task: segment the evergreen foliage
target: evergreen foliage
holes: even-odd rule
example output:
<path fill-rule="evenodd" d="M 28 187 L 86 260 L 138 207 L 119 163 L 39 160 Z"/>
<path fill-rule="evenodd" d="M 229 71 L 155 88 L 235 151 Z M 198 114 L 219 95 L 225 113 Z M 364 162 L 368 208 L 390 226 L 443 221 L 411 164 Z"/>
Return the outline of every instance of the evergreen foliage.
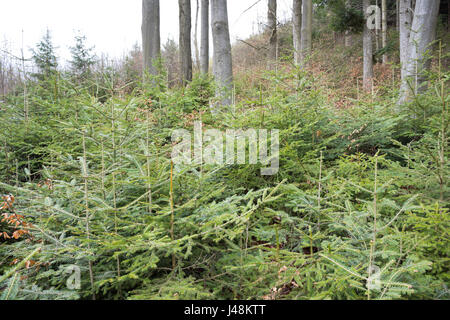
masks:
<path fill-rule="evenodd" d="M 36 45 L 36 49 L 32 49 L 32 58 L 35 65 L 37 69 L 37 72 L 33 74 L 34 77 L 40 80 L 46 79 L 55 74 L 58 66 L 57 58 L 50 31 L 47 28 L 47 30 L 41 41 Z"/>
<path fill-rule="evenodd" d="M 93 47 L 88 48 L 86 45 L 86 37 L 82 35 L 77 35 L 75 38 L 75 45 L 72 47 L 70 49 L 72 56 L 70 63 L 71 68 L 71 72 L 80 80 L 86 80 L 90 76 L 91 72 L 91 68 L 95 62 L 95 58 L 93 52 Z"/>
<path fill-rule="evenodd" d="M 355 8 L 351 6 L 346 6 L 345 0 L 337 0 L 331 2 L 328 7 L 332 13 L 332 17 L 330 25 L 333 30 L 337 32 L 343 32 L 348 31 L 351 33 L 357 34 L 362 32 L 364 27 L 365 21 L 364 16 L 362 11 Z"/>

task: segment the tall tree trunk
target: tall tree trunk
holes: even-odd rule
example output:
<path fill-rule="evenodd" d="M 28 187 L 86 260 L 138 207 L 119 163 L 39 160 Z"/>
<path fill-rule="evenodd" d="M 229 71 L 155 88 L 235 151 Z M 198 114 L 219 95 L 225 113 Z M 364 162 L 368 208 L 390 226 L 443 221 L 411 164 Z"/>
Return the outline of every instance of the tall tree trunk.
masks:
<path fill-rule="evenodd" d="M 213 68 L 215 79 L 218 85 L 218 89 L 217 94 L 221 101 L 221 105 L 230 105 L 231 103 L 232 79 L 233 81 L 231 47 L 228 23 L 227 2 L 226 0 L 211 0 L 211 25 L 213 37 L 213 49 L 214 53 Z"/>
<path fill-rule="evenodd" d="M 267 17 L 268 25 L 268 30 L 270 34 L 269 43 L 269 58 L 275 60 L 277 57 L 277 5 L 277 1 L 275 0 L 268 0 L 268 13 Z"/>
<path fill-rule="evenodd" d="M 202 74 L 207 74 L 209 71 L 209 0 L 201 0 L 201 39 L 200 68 Z"/>
<path fill-rule="evenodd" d="M 301 36 L 302 14 L 302 0 L 293 0 L 293 35 L 294 57 L 294 63 L 295 65 L 299 65 L 301 60 L 301 53 L 300 49 L 301 45 Z"/>
<path fill-rule="evenodd" d="M 380 24 L 379 26 L 377 22 L 377 26 L 375 29 L 375 50 L 377 53 L 380 48 L 379 43 L 379 28 L 381 28 L 381 26 Z M 377 0 L 375 2 L 376 7 L 379 8 L 379 1 Z M 370 3 L 369 4 L 370 6 Z M 381 14 L 381 11 L 380 12 Z"/>
<path fill-rule="evenodd" d="M 439 10 L 439 0 L 417 0 L 416 3 L 413 20 L 411 28 L 407 54 L 407 59 L 405 69 L 405 76 L 402 82 L 400 93 L 399 104 L 406 102 L 410 99 L 413 94 L 417 94 L 423 92 L 426 88 L 426 80 L 425 71 L 430 67 L 430 58 L 427 52 L 435 37 L 437 21 Z"/>
<path fill-rule="evenodd" d="M 160 49 L 160 5 L 159 0 L 142 0 L 142 30 L 143 58 L 144 61 L 143 66 L 144 79 L 147 73 L 150 75 L 158 75 L 158 69 L 155 64 L 160 57 L 161 52 Z"/>
<path fill-rule="evenodd" d="M 412 9 L 411 4 L 412 6 L 411 0 L 399 0 L 399 36 L 400 52 L 401 74 L 401 80 L 404 81 L 406 74 L 406 65 L 408 54 L 408 46 L 410 34 L 412 19 Z"/>
<path fill-rule="evenodd" d="M 197 69 L 198 70 L 200 70 L 200 56 L 198 42 L 198 27 L 199 13 L 200 9 L 199 0 L 196 0 L 196 9 L 195 28 L 194 40 L 195 52 L 195 61 Z"/>
<path fill-rule="evenodd" d="M 302 5 L 302 17 L 301 40 L 301 64 L 303 64 L 306 58 L 311 51 L 312 45 L 312 15 L 313 11 L 312 4 L 312 0 L 303 0 Z"/>
<path fill-rule="evenodd" d="M 382 46 L 386 51 L 387 41 L 387 7 L 386 0 L 382 0 L 381 3 L 382 1 Z M 386 52 L 385 52 L 382 57 L 383 64 L 387 64 L 388 61 L 388 57 Z"/>
<path fill-rule="evenodd" d="M 373 51 L 372 36 L 371 31 L 368 27 L 366 22 L 364 26 L 363 39 L 363 86 L 365 90 L 370 90 L 372 86 L 373 76 Z M 370 4 L 370 0 L 363 0 L 363 11 L 367 22 L 368 15 L 367 14 L 367 9 Z"/>
<path fill-rule="evenodd" d="M 192 63 L 191 40 L 191 4 L 190 0 L 179 0 L 179 30 L 180 28 L 179 36 L 180 58 L 181 72 L 180 76 L 181 84 L 184 86 L 190 81 L 192 80 Z"/>
<path fill-rule="evenodd" d="M 351 47 L 353 45 L 353 41 L 351 32 L 347 30 L 345 33 L 345 36 L 344 43 L 346 47 Z M 351 0 L 346 0 L 346 4 L 345 2 L 347 8 L 351 8 Z"/>

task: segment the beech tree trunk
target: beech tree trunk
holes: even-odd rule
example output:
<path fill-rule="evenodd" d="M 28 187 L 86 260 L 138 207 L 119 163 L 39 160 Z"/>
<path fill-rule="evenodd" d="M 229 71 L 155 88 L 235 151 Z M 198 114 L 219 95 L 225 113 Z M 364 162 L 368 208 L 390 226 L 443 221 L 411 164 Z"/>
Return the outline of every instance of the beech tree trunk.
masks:
<path fill-rule="evenodd" d="M 160 48 L 160 5 L 159 0 L 142 0 L 142 35 L 143 57 L 143 73 L 145 78 L 146 74 L 153 75 L 158 75 L 158 70 L 155 64 L 160 57 L 161 53 Z"/>
<path fill-rule="evenodd" d="M 305 62 L 306 57 L 308 56 L 311 51 L 312 47 L 312 14 L 313 10 L 312 5 L 312 0 L 302 0 L 302 17 L 301 40 L 301 65 Z"/>
<path fill-rule="evenodd" d="M 408 54 L 408 46 L 410 34 L 412 18 L 412 13 L 411 0 L 399 0 L 399 36 L 400 52 L 401 74 L 401 80 L 403 81 L 406 76 L 406 65 Z"/>
<path fill-rule="evenodd" d="M 209 71 L 209 0 L 201 0 L 201 38 L 200 61 L 200 70 L 202 74 L 207 74 Z"/>
<path fill-rule="evenodd" d="M 270 34 L 269 43 L 269 58 L 275 60 L 277 57 L 277 4 L 276 0 L 268 0 L 268 14 L 267 18 L 268 22 L 268 30 Z"/>
<path fill-rule="evenodd" d="M 364 27 L 363 38 L 363 86 L 365 90 L 370 90 L 372 86 L 373 76 L 373 51 L 372 36 L 371 31 L 368 27 L 366 22 Z M 367 9 L 370 4 L 370 0 L 363 0 L 363 12 L 366 19 L 364 20 L 367 21 L 368 16 Z"/>
<path fill-rule="evenodd" d="M 220 99 L 222 105 L 231 105 L 232 82 L 233 78 L 232 71 L 232 63 L 231 48 L 229 30 L 228 21 L 227 4 L 227 0 L 211 0 L 211 23 L 213 38 L 213 49 L 214 53 L 213 66 L 213 71 L 218 87 L 217 95 Z"/>
<path fill-rule="evenodd" d="M 192 80 L 192 63 L 191 40 L 191 4 L 190 0 L 179 0 L 179 39 L 180 61 L 181 68 L 180 81 L 184 87 L 188 82 Z"/>
<path fill-rule="evenodd" d="M 351 47 L 353 45 L 353 41 L 351 32 L 347 30 L 345 33 L 344 44 L 347 47 Z M 351 7 L 351 0 L 346 0 L 346 7 L 349 8 Z"/>
<path fill-rule="evenodd" d="M 383 0 L 381 1 L 382 5 L 382 47 L 385 48 L 386 48 L 387 44 L 387 7 L 386 0 Z M 382 60 L 383 64 L 387 64 L 388 60 L 388 58 L 387 53 L 384 53 L 382 57 Z"/>
<path fill-rule="evenodd" d="M 428 53 L 431 44 L 435 38 L 436 29 L 440 0 L 417 0 L 415 7 L 408 45 L 407 54 L 404 70 L 405 74 L 401 86 L 400 93 L 399 104 L 406 102 L 413 96 L 424 91 L 427 84 L 425 72 L 430 67 L 430 58 Z"/>
<path fill-rule="evenodd" d="M 301 60 L 301 37 L 302 15 L 302 0 L 293 0 L 293 35 L 294 57 L 294 63 L 295 65 L 299 65 Z"/>
<path fill-rule="evenodd" d="M 375 49 L 377 53 L 380 48 L 379 43 L 379 30 L 381 27 L 381 25 L 377 25 L 377 29 L 376 27 L 374 35 L 375 37 Z M 379 1 L 377 0 L 375 2 L 376 7 L 379 8 Z M 369 4 L 370 6 L 370 1 Z M 380 12 L 381 14 L 381 9 Z M 379 18 L 381 18 L 380 16 Z"/>
<path fill-rule="evenodd" d="M 198 27 L 199 13 L 200 9 L 199 0 L 196 0 L 196 8 L 195 29 L 194 39 L 195 53 L 195 61 L 197 69 L 198 70 L 200 71 L 200 56 L 198 42 Z"/>

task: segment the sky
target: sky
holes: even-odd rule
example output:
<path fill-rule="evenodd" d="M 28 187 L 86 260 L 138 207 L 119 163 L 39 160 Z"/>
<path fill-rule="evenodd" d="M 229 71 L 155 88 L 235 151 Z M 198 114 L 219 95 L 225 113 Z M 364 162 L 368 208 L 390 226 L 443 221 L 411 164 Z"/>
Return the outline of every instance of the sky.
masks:
<path fill-rule="evenodd" d="M 48 28 L 51 32 L 54 44 L 57 48 L 58 55 L 63 61 L 70 58 L 69 47 L 73 45 L 75 35 L 80 33 L 86 36 L 88 45 L 94 47 L 97 55 L 104 53 L 113 58 L 120 58 L 130 50 L 136 43 L 141 44 L 141 14 L 142 0 L 0 0 L 0 48 L 6 48 L 12 53 L 19 56 L 22 46 L 22 39 L 26 59 L 31 56 L 30 51 L 42 37 Z M 267 0 L 228 0 L 228 11 L 231 41 L 234 42 L 238 39 L 243 39 L 258 31 L 258 23 L 264 23 L 267 15 Z M 178 0 L 161 0 L 161 39 L 162 45 L 169 37 L 178 42 Z M 290 16 L 292 0 L 278 0 L 278 14 L 281 21 Z M 195 26 L 196 0 L 191 0 L 192 6 L 192 28 Z"/>

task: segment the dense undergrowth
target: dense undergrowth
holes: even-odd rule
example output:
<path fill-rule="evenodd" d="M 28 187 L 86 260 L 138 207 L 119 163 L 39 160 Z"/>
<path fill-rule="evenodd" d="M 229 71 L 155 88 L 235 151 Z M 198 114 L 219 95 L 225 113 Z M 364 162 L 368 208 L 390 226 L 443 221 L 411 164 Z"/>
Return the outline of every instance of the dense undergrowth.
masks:
<path fill-rule="evenodd" d="M 449 75 L 438 69 L 433 75 L 429 92 L 400 108 L 396 107 L 397 84 L 389 82 L 372 94 L 353 90 L 343 106 L 339 89 L 331 87 L 322 79 L 324 58 L 312 62 L 309 71 L 294 68 L 286 63 L 250 82 L 244 75 L 236 76 L 236 104 L 213 116 L 209 111 L 209 102 L 215 92 L 210 79 L 197 78 L 185 89 L 169 89 L 162 76 L 158 88 L 132 83 L 118 89 L 110 73 L 95 82 L 76 83 L 63 76 L 55 76 L 30 84 L 26 99 L 20 94 L 10 94 L 0 106 L 0 192 L 5 195 L 2 201 L 0 231 L 0 290 L 4 299 L 121 299 L 448 299 L 449 269 L 448 161 L 448 96 L 445 86 Z M 171 134 L 174 129 L 185 128 L 192 132 L 194 121 L 202 121 L 205 128 L 259 128 L 280 130 L 280 168 L 275 176 L 261 176 L 259 165 L 173 166 L 170 159 L 172 147 Z M 69 289 L 76 267 L 80 268 L 81 289 Z"/>

